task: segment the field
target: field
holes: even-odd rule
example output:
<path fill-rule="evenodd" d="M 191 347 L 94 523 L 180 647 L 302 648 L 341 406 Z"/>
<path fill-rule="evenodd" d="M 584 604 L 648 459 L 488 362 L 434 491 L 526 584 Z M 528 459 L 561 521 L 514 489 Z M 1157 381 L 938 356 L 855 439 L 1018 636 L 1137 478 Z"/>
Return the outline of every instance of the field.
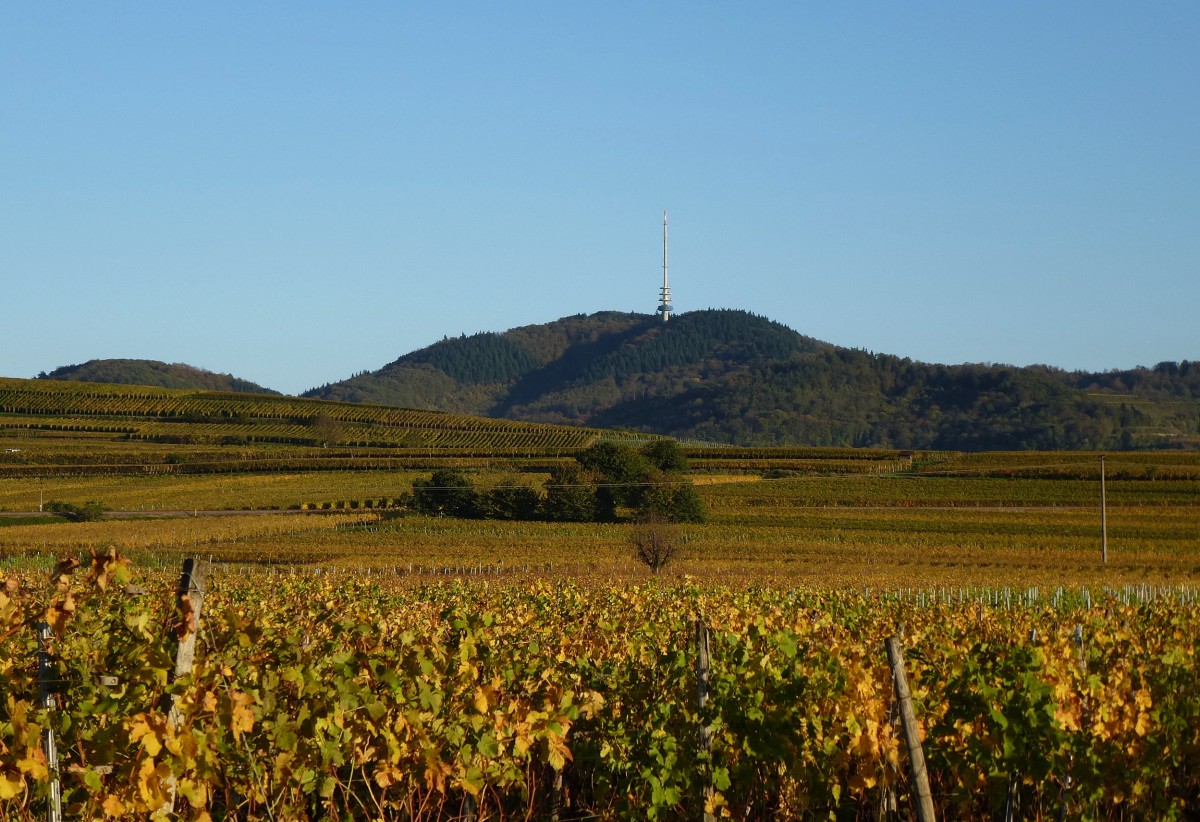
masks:
<path fill-rule="evenodd" d="M 1099 563 L 1102 535 L 1098 480 L 846 475 L 767 479 L 741 474 L 696 476 L 709 517 L 703 526 L 677 526 L 682 555 L 668 573 L 751 583 L 838 584 L 860 587 L 1180 586 L 1200 583 L 1200 480 L 1117 480 L 1106 483 L 1108 564 Z M 61 552 L 113 546 L 133 557 L 177 560 L 191 550 L 227 562 L 436 569 L 467 565 L 506 568 L 554 566 L 573 575 L 640 578 L 648 572 L 632 560 L 629 541 L 636 524 L 465 521 L 407 516 L 383 521 L 367 504 L 400 498 L 421 472 L 356 472 L 45 478 L 36 488 L 24 480 L 0 479 L 0 506 L 10 511 L 37 510 L 38 499 L 101 500 L 124 515 L 103 522 L 24 525 L 12 517 L 0 531 L 0 555 L 42 554 L 48 562 Z M 540 484 L 545 473 L 479 470 L 482 479 L 497 484 Z M 161 518 L 170 512 L 192 516 Z"/>
<path fill-rule="evenodd" d="M 312 430 L 303 419 L 341 406 L 204 398 L 151 390 L 143 398 L 103 387 L 77 403 L 68 389 L 0 402 L 0 606 L 0 817 L 42 816 L 51 783 L 41 733 L 56 730 L 64 802 L 80 818 L 145 818 L 172 796 L 180 818 L 530 819 L 636 818 L 910 818 L 915 799 L 882 640 L 902 634 L 937 807 L 946 818 L 1193 818 L 1200 814 L 1200 453 L 1142 452 L 1104 455 L 1104 523 L 1100 454 L 898 452 L 686 446 L 708 520 L 669 531 L 680 553 L 657 577 L 632 557 L 639 524 L 487 521 L 417 516 L 395 506 L 434 467 L 463 467 L 483 486 L 539 486 L 595 434 L 508 428 L 489 441 L 486 425 L 458 418 L 442 421 L 478 441 L 430 435 L 416 448 L 399 433 L 356 433 L 363 443 L 286 443 Z M 174 646 L 192 630 L 172 596 L 184 557 L 210 561 L 195 671 L 172 680 Z M 58 709 L 38 707 L 35 622 L 50 622 Z M 105 503 L 112 511 L 97 523 L 28 517 L 49 500 Z M 708 700 L 698 705 L 699 624 L 711 641 Z M 342 425 L 412 424 L 416 418 L 359 410 Z M 149 412 L 174 415 L 172 442 L 156 441 Z M 82 421 L 76 431 L 38 427 L 49 414 Z"/>

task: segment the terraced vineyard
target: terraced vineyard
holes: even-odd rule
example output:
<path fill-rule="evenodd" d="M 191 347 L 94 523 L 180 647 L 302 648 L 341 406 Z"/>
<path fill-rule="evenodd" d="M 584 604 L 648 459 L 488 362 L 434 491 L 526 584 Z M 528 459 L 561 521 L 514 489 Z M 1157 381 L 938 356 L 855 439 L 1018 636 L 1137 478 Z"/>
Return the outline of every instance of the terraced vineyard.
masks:
<path fill-rule="evenodd" d="M 632 555 L 640 524 L 465 520 L 415 515 L 401 500 L 436 467 L 459 467 L 481 486 L 535 488 L 596 436 L 639 441 L 636 436 L 362 407 L 339 418 L 336 404 L 87 386 L 88 402 L 72 404 L 69 390 L 35 397 L 0 382 L 0 633 L 0 817 L 44 816 L 51 776 L 40 739 L 48 727 L 60 738 L 62 788 L 71 813 L 87 818 L 144 819 L 175 793 L 175 810 L 185 818 L 392 819 L 696 818 L 704 811 L 746 819 L 909 819 L 914 796 L 881 642 L 903 631 L 938 812 L 947 818 L 1194 818 L 1200 815 L 1200 720 L 1195 661 L 1200 642 L 1200 455 L 1175 451 L 1105 455 L 1105 520 L 1101 520 L 1101 455 L 730 448 L 698 444 L 684 448 L 708 519 L 667 531 L 679 552 L 657 578 Z M 211 558 L 213 567 L 196 671 L 167 687 L 175 622 L 169 599 L 183 557 Z M 38 707 L 33 624 L 44 618 L 56 625 L 52 662 L 64 689 L 57 711 Z M 50 500 L 103 502 L 115 511 L 97 523 L 17 517 Z M 697 706 L 695 619 L 712 631 L 710 702 Z M 314 445 L 313 418 L 334 416 L 340 439 L 327 448 Z M 169 724 L 163 694 L 179 696 L 181 724 Z M 59 571 L 100 557 L 89 578 Z"/>
<path fill-rule="evenodd" d="M 0 378 L 0 427 L 13 431 L 118 434 L 126 438 L 165 442 L 235 444 L 256 443 L 313 444 L 317 436 L 312 422 L 325 416 L 336 426 L 336 442 L 365 447 L 467 448 L 517 452 L 548 451 L 584 447 L 601 433 L 595 430 L 509 421 L 389 407 L 256 395 L 6 379 Z"/>

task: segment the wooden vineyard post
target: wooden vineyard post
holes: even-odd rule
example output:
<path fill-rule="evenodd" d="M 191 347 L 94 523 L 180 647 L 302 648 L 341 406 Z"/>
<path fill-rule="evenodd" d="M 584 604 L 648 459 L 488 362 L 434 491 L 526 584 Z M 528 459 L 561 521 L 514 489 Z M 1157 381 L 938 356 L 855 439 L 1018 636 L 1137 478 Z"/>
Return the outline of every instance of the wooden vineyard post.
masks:
<path fill-rule="evenodd" d="M 911 695 L 905 671 L 902 653 L 899 639 L 894 636 L 886 640 L 885 646 L 892 673 L 896 695 L 898 700 L 903 733 L 909 756 L 912 779 L 916 787 L 917 799 L 917 817 L 920 822 L 935 822 L 935 814 L 922 747 Z"/>
<path fill-rule="evenodd" d="M 53 695 L 53 687 L 57 681 L 50 653 L 47 649 L 52 633 L 50 625 L 43 621 L 37 625 L 38 647 L 38 668 L 39 702 L 41 708 L 47 712 L 47 719 L 56 706 L 56 701 Z M 55 735 L 52 727 L 46 727 L 42 735 L 43 752 L 46 758 L 46 766 L 50 774 L 50 792 L 46 817 L 49 822 L 62 822 L 61 797 L 61 785 L 59 777 L 59 763 Z"/>
<path fill-rule="evenodd" d="M 563 799 L 563 787 L 562 770 L 556 770 L 555 772 L 552 790 L 550 813 L 550 818 L 551 822 L 559 822 L 562 809 Z"/>
<path fill-rule="evenodd" d="M 1086 678 L 1088 672 L 1086 654 L 1084 644 L 1083 626 L 1080 624 L 1076 624 L 1074 634 L 1074 641 L 1077 647 L 1077 659 L 1080 670 L 1084 677 Z"/>
<path fill-rule="evenodd" d="M 176 606 L 179 619 L 177 626 L 178 643 L 174 668 L 171 678 L 172 682 L 191 672 L 194 663 L 196 641 L 199 631 L 208 571 L 208 565 L 195 557 L 184 559 L 176 600 Z M 182 719 L 178 709 L 178 698 L 172 695 L 169 699 L 169 720 L 175 730 L 179 729 Z"/>
<path fill-rule="evenodd" d="M 196 640 L 199 632 L 202 609 L 210 562 L 203 564 L 199 558 L 192 557 L 184 560 L 176 598 L 177 621 L 176 634 L 178 641 L 175 660 L 175 667 L 170 678 L 170 683 L 191 672 L 194 662 Z M 168 713 L 168 720 L 174 731 L 178 732 L 182 724 L 182 715 L 178 707 L 179 699 L 177 695 L 165 695 L 162 708 Z M 166 781 L 169 798 L 168 809 L 173 809 L 175 800 L 175 781 L 173 775 Z"/>
<path fill-rule="evenodd" d="M 1100 461 L 1101 499 L 1102 527 L 1102 564 L 1107 564 L 1108 553 L 1107 536 L 1107 515 L 1105 473 L 1105 456 L 1101 454 Z"/>
<path fill-rule="evenodd" d="M 697 648 L 696 674 L 697 678 L 697 703 L 699 712 L 703 713 L 709 697 L 710 658 L 709 633 L 702 619 L 698 618 L 695 623 L 695 636 Z M 707 761 L 711 746 L 712 729 L 706 724 L 702 724 L 699 730 L 699 753 L 704 761 L 704 785 L 702 795 L 703 806 L 701 819 L 705 822 L 715 822 L 715 816 L 709 809 L 713 794 L 711 783 L 711 764 Z"/>

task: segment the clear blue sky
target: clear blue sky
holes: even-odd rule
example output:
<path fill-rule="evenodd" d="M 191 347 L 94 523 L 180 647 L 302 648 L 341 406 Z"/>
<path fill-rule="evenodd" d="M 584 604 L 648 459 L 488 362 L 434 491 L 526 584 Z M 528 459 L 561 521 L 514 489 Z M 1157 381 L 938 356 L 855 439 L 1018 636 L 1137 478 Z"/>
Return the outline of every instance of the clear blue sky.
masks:
<path fill-rule="evenodd" d="M 840 3 L 3 3 L 0 17 L 0 375 L 24 377 L 90 358 L 131 357 L 185 362 L 293 393 L 375 367 L 447 335 L 508 328 L 596 310 L 654 311 L 661 272 L 661 211 L 671 212 L 671 276 L 677 312 L 710 307 L 744 308 L 836 344 L 937 362 L 1043 363 L 1092 371 L 1200 357 L 1200 6 L 1198 2 L 1038 2 Z"/>

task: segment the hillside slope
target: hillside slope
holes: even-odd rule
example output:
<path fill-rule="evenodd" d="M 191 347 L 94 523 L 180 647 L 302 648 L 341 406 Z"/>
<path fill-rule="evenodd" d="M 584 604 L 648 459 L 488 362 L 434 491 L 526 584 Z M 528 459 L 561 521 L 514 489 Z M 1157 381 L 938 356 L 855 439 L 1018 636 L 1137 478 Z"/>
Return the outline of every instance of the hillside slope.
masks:
<path fill-rule="evenodd" d="M 178 389 L 194 389 L 277 395 L 278 392 L 228 374 L 220 374 L 181 363 L 170 364 L 158 361 L 135 359 L 94 359 L 81 364 L 62 366 L 51 372 L 39 374 L 38 379 L 149 386 Z"/>
<path fill-rule="evenodd" d="M 381 369 L 307 392 L 304 396 L 432 409 L 512 419 L 631 429 L 691 439 L 759 445 L 840 445 L 967 450 L 1002 449 L 1068 449 L 1200 446 L 1200 365 L 1184 362 L 1103 374 L 1073 373 L 1042 366 L 930 365 L 894 356 L 843 348 L 809 338 L 770 320 L 741 311 L 711 310 L 679 314 L 665 324 L 651 315 L 608 312 L 442 341 L 404 356 Z"/>
<path fill-rule="evenodd" d="M 552 452 L 586 447 L 604 435 L 601 431 L 572 426 L 557 426 L 359 403 L 340 403 L 284 396 L 41 379 L 27 380 L 0 377 L 0 435 L 40 437 L 94 437 L 98 439 L 182 445 L 289 445 L 309 447 L 367 448 L 394 451 L 418 451 L 432 456 L 435 451 L 453 449 L 490 454 Z"/>

